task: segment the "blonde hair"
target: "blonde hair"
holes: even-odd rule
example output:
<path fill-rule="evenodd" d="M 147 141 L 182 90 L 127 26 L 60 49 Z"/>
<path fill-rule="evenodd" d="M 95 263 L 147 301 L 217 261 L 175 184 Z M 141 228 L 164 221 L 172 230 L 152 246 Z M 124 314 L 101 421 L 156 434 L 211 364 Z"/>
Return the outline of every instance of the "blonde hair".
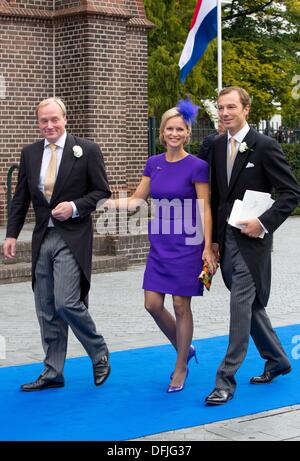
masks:
<path fill-rule="evenodd" d="M 184 144 L 188 144 L 190 141 L 190 135 L 191 137 L 192 129 L 191 124 L 187 123 L 184 119 L 182 115 L 175 106 L 165 112 L 162 117 L 160 127 L 159 136 L 159 140 L 162 145 L 166 146 L 163 133 L 165 128 L 166 123 L 172 118 L 177 117 L 181 117 L 186 126 L 188 131 L 188 135 Z"/>
<path fill-rule="evenodd" d="M 39 109 L 49 104 L 54 102 L 55 103 L 59 106 L 62 111 L 64 117 L 68 116 L 67 115 L 66 107 L 63 101 L 58 97 L 51 97 L 41 101 L 37 106 L 36 109 L 36 116 L 38 119 L 38 113 Z"/>

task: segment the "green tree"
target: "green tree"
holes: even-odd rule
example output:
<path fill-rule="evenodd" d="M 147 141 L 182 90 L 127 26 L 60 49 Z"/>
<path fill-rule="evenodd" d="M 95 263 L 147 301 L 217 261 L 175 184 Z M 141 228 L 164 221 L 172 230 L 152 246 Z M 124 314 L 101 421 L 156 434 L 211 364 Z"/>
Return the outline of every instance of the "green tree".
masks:
<path fill-rule="evenodd" d="M 292 94 L 293 87 L 292 80 L 299 66 L 299 26 L 300 2 L 289 0 L 276 1 L 258 0 L 233 0 L 231 4 L 224 6 L 222 26 L 223 32 L 223 86 L 238 85 L 245 87 L 251 94 L 253 101 L 251 121 L 256 123 L 261 119 L 268 119 L 276 110 L 273 101 L 281 103 L 283 114 L 297 113 L 298 100 L 293 99 Z M 188 76 L 184 85 L 180 85 L 178 62 L 187 36 L 195 5 L 197 0 L 144 0 L 148 17 L 156 26 L 149 34 L 149 109 L 150 115 L 160 116 L 165 110 L 175 104 L 179 97 L 188 94 L 199 104 L 202 99 L 215 99 L 217 94 L 217 47 L 216 40 L 212 41 L 201 60 Z"/>
<path fill-rule="evenodd" d="M 175 104 L 181 94 L 185 93 L 179 81 L 178 66 L 179 59 L 193 13 L 195 5 L 194 0 L 146 0 L 144 1 L 148 19 L 156 25 L 149 33 L 149 105 L 150 115 L 155 115 L 159 117 L 165 110 Z M 194 86 L 195 77 L 191 83 Z"/>

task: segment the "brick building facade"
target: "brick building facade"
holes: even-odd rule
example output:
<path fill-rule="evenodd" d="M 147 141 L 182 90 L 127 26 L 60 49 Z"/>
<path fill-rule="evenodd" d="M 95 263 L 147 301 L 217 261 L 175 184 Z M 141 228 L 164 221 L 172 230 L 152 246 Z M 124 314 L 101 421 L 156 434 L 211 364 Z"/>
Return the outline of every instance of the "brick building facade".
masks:
<path fill-rule="evenodd" d="M 0 0 L 0 195 L 0 225 L 4 225 L 6 220 L 6 184 L 8 168 L 14 163 L 18 163 L 22 146 L 35 141 L 39 136 L 34 114 L 35 105 L 42 99 L 56 94 L 65 101 L 68 111 L 68 130 L 76 135 L 87 137 L 99 143 L 103 151 L 112 191 L 132 190 L 140 179 L 147 154 L 147 32 L 152 25 L 146 18 L 142 0 Z"/>

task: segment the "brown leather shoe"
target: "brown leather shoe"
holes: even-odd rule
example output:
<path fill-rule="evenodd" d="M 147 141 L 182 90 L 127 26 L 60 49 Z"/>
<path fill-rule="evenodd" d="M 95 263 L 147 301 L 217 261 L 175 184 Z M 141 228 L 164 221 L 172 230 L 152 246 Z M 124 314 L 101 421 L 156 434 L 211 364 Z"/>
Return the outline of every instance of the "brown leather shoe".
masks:
<path fill-rule="evenodd" d="M 230 393 L 230 392 L 223 389 L 219 389 L 215 388 L 206 398 L 205 400 L 207 405 L 221 405 L 226 403 L 233 398 L 233 394 Z"/>
<path fill-rule="evenodd" d="M 64 387 L 64 382 L 59 382 L 51 380 L 48 380 L 44 379 L 42 375 L 37 379 L 37 380 L 31 383 L 29 383 L 21 385 L 21 390 L 27 392 L 39 391 L 44 390 L 51 388 L 59 388 Z"/>
<path fill-rule="evenodd" d="M 97 364 L 93 364 L 94 383 L 97 387 L 98 386 L 104 383 L 108 377 L 111 371 L 111 368 L 108 360 L 108 356 L 106 355 L 102 357 L 101 358 Z"/>
<path fill-rule="evenodd" d="M 293 368 L 289 367 L 278 371 L 265 371 L 262 375 L 250 378 L 250 382 L 252 384 L 270 384 L 276 377 L 290 373 L 292 369 Z"/>

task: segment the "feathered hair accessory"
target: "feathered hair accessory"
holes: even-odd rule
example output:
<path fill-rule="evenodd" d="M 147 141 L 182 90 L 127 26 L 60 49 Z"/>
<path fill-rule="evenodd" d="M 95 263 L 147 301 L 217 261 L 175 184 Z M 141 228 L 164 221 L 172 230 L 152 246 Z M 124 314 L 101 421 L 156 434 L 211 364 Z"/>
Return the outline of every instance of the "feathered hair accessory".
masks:
<path fill-rule="evenodd" d="M 176 108 L 178 111 L 182 116 L 186 123 L 192 125 L 195 121 L 197 117 L 200 106 L 195 105 L 191 99 L 187 97 L 185 100 L 182 99 L 177 102 Z"/>

